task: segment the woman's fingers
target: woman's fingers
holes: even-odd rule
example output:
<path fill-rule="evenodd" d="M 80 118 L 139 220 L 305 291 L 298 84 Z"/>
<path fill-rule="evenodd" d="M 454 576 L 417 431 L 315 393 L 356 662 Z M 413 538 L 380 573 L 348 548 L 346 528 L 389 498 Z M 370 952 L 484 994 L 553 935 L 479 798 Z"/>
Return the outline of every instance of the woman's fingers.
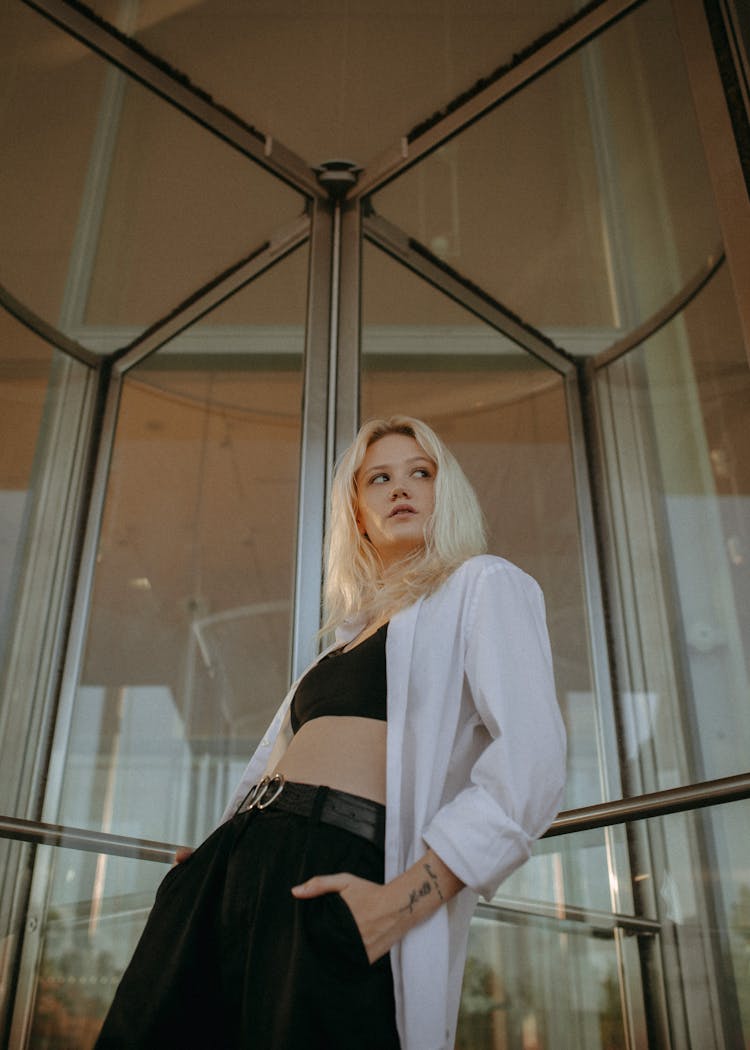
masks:
<path fill-rule="evenodd" d="M 394 914 L 389 902 L 384 899 L 384 887 L 380 884 L 363 879 L 348 873 L 336 873 L 329 875 L 316 876 L 292 888 L 292 894 L 299 899 L 310 899 L 331 893 L 340 893 L 348 907 L 359 930 L 368 958 L 371 963 L 387 952 L 401 935 L 398 929 L 399 913 Z"/>
<path fill-rule="evenodd" d="M 340 893 L 348 907 L 358 928 L 369 959 L 371 963 L 389 950 L 399 936 L 396 928 L 398 915 L 394 916 L 390 907 L 384 898 L 384 886 L 347 873 L 336 873 L 330 875 L 316 876 L 292 888 L 293 895 L 300 899 L 310 899 L 330 893 Z"/>
<path fill-rule="evenodd" d="M 185 847 L 181 847 L 176 850 L 174 864 L 179 864 L 188 859 L 192 855 L 194 851 L 192 848 Z"/>
<path fill-rule="evenodd" d="M 333 892 L 340 892 L 349 885 L 353 877 L 347 873 L 337 873 L 332 875 L 316 876 L 292 888 L 292 894 L 299 898 L 311 898 Z"/>

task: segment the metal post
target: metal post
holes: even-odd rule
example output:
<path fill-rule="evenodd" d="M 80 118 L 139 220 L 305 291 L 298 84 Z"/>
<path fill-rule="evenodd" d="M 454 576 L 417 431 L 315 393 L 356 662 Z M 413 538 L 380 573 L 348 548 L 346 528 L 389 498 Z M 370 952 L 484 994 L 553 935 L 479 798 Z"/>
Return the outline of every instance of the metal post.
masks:
<path fill-rule="evenodd" d="M 298 524 L 291 651 L 291 676 L 295 679 L 316 654 L 315 636 L 320 624 L 320 593 L 324 536 L 324 522 L 327 493 L 327 470 L 326 461 L 328 418 L 329 349 L 332 275 L 333 208 L 327 201 L 317 200 L 312 203 L 312 214 L 304 372 L 304 395 L 302 417 L 300 473 L 298 507 Z"/>

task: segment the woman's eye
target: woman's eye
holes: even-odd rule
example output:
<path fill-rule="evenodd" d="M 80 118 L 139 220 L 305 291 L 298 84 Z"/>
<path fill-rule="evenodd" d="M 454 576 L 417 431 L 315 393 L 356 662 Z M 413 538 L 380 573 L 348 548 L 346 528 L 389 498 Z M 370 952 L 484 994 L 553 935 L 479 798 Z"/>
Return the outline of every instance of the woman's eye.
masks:
<path fill-rule="evenodd" d="M 380 473 L 375 475 L 370 478 L 370 484 L 380 484 L 389 480 L 389 476 L 385 473 Z"/>
<path fill-rule="evenodd" d="M 431 472 L 426 468 L 418 468 L 413 472 L 415 476 L 422 478 L 431 478 Z"/>

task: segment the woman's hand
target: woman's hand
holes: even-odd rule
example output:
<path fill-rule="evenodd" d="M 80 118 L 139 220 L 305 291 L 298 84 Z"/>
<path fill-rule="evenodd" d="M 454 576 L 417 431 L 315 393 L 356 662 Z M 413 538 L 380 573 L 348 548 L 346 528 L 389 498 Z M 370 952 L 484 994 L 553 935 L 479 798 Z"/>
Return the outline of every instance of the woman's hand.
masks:
<path fill-rule="evenodd" d="M 405 931 L 399 929 L 401 915 L 394 911 L 385 886 L 345 872 L 311 878 L 301 885 L 292 888 L 293 895 L 300 899 L 309 899 L 329 893 L 339 893 L 349 908 L 358 927 L 370 964 L 390 950 L 391 946 L 398 941 Z"/>
<path fill-rule="evenodd" d="M 188 847 L 179 847 L 175 853 L 175 858 L 172 866 L 178 865 L 188 859 L 193 854 L 194 850 Z"/>
<path fill-rule="evenodd" d="M 314 877 L 291 889 L 297 899 L 313 898 L 331 892 L 340 893 L 351 912 L 359 929 L 370 963 L 381 957 L 413 927 L 429 917 L 462 888 L 463 884 L 444 863 L 432 849 L 403 874 L 383 886 L 347 873 L 339 873 Z"/>

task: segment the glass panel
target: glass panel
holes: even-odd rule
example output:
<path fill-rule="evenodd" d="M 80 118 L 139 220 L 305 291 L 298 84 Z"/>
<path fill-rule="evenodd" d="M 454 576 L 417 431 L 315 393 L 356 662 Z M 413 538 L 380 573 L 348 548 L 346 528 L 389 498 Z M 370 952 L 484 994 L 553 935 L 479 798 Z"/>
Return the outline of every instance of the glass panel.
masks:
<path fill-rule="evenodd" d="M 537 327 L 576 352 L 587 353 L 611 341 L 619 330 L 630 330 L 678 291 L 721 242 L 706 166 L 691 104 L 689 88 L 669 2 L 658 0 L 645 5 L 434 153 L 374 197 L 376 209 Z"/>
<path fill-rule="evenodd" d="M 7 643 L 7 638 L 24 539 L 24 522 L 33 496 L 32 491 L 34 458 L 53 369 L 54 351 L 11 317 L 6 311 L 0 309 L 0 667 Z"/>
<path fill-rule="evenodd" d="M 59 821 L 155 839 L 195 842 L 218 821 L 234 781 L 263 732 L 287 685 L 297 501 L 304 316 L 297 287 L 305 284 L 307 251 L 300 251 L 275 268 L 274 289 L 287 282 L 285 327 L 225 325 L 234 316 L 250 317 L 256 303 L 260 319 L 269 320 L 264 275 L 213 314 L 209 324 L 188 331 L 128 374 L 124 382 L 100 545 L 84 665 L 74 710 Z"/>
<path fill-rule="evenodd" d="M 363 299 L 362 418 L 402 412 L 422 418 L 435 428 L 455 452 L 478 494 L 490 528 L 490 550 L 509 558 L 538 579 L 545 592 L 555 661 L 558 692 L 570 736 L 567 808 L 601 799 L 602 786 L 591 669 L 587 640 L 578 521 L 564 388 L 561 377 L 369 245 L 365 245 Z"/>
<path fill-rule="evenodd" d="M 629 825 L 626 837 L 644 847 L 635 878 L 644 901 L 638 915 L 647 921 L 629 923 L 585 900 L 581 911 L 570 911 L 565 878 L 558 878 L 546 909 L 524 898 L 477 910 L 470 934 L 457 1047 L 467 1050 L 616 1050 L 665 1044 L 667 1027 L 675 1046 L 710 1050 L 743 1045 L 750 1037 L 750 984 L 747 961 L 750 944 L 750 857 L 746 833 L 750 802 L 736 803 Z M 39 919 L 38 936 L 26 938 L 21 972 L 33 985 L 32 1047 L 86 1050 L 92 1045 L 100 1022 L 144 924 L 157 886 L 166 871 L 164 865 L 43 847 L 38 851 L 36 885 L 49 888 L 33 895 L 32 914 Z M 585 833 L 540 844 L 550 855 L 570 853 L 585 842 Z M 649 995 L 643 998 L 638 987 L 642 976 L 648 981 Z"/>
<path fill-rule="evenodd" d="M 600 374 L 598 383 L 622 604 L 622 717 L 631 793 L 746 771 L 750 747 L 750 451 L 746 438 L 750 416 L 750 372 L 735 309 L 729 275 L 723 268 L 698 298 L 666 328 Z"/>
<path fill-rule="evenodd" d="M 75 548 L 82 472 L 88 441 L 88 427 L 96 382 L 88 369 L 42 342 L 4 310 L 0 308 L 0 814 L 27 819 L 37 813 L 40 775 L 49 745 L 50 716 L 59 676 L 59 647 L 66 618 L 67 570 Z M 0 841 L 0 1032 L 5 1032 L 5 1015 L 13 988 L 13 955 L 25 923 L 24 913 L 30 858 L 28 849 L 16 842 Z"/>
<path fill-rule="evenodd" d="M 626 1029 L 619 989 L 617 946 L 614 936 L 596 937 L 586 928 L 573 923 L 541 922 L 521 918 L 516 922 L 480 917 L 473 919 L 469 941 L 469 955 L 465 973 L 456 1050 L 575 1050 L 627 1050 Z"/>
<path fill-rule="evenodd" d="M 478 0 L 451 0 L 438 7 L 413 0 L 392 0 L 374 7 L 359 5 L 333 7 L 294 0 L 272 5 L 239 5 L 231 0 L 214 0 L 208 5 L 169 0 L 148 0 L 139 4 L 137 38 L 239 114 L 313 163 L 334 157 L 350 156 L 363 164 L 417 124 L 574 12 L 576 5 L 570 0 L 547 0 L 543 3 L 501 7 Z M 99 10 L 102 0 L 91 5 Z"/>
<path fill-rule="evenodd" d="M 120 109 L 115 105 L 109 119 L 119 121 L 85 319 L 87 325 L 118 325 L 144 327 L 172 308 L 229 265 L 256 249 L 280 225 L 303 213 L 304 198 L 132 80 L 127 80 Z"/>
<path fill-rule="evenodd" d="M 558 908 L 543 909 L 518 897 L 515 916 L 507 907 L 481 910 L 471 929 L 458 1045 L 475 1050 L 504 1050 L 517 1047 L 584 1047 L 588 1050 L 664 1045 L 668 1026 L 675 1047 L 700 1047 L 705 1050 L 744 1045 L 750 1036 L 750 975 L 747 964 L 749 942 L 750 860 L 746 831 L 750 805 L 746 802 L 629 825 L 626 836 L 640 862 L 633 875 L 641 916 L 650 916 L 652 924 L 637 928 L 594 909 L 565 917 L 564 908 L 570 905 L 564 878 L 550 902 Z M 575 852 L 575 839 L 584 844 L 586 834 L 540 844 L 564 856 Z M 645 979 L 649 993 L 641 998 L 639 980 Z M 626 1011 L 632 1042 L 626 1040 Z"/>
<path fill-rule="evenodd" d="M 77 514 L 78 476 L 85 447 L 90 398 L 89 369 L 48 346 L 0 308 L 0 770 L 0 813 L 25 817 L 38 789 L 31 779 L 47 740 L 43 735 L 48 689 L 59 669 L 53 662 L 66 569 Z"/>
<path fill-rule="evenodd" d="M 44 909 L 44 921 L 32 960 L 30 946 L 26 946 L 26 967 L 33 970 L 33 1010 L 27 1047 L 49 1050 L 91 1050 L 120 978 L 131 957 L 149 913 L 157 887 L 167 869 L 165 865 L 109 855 L 43 847 L 38 850 L 36 868 L 49 879 Z"/>
<path fill-rule="evenodd" d="M 4 5 L 0 50 L 2 117 L 6 154 L 0 177 L 2 200 L 3 282 L 35 311 L 94 349 L 109 350 L 123 345 L 228 266 L 258 247 L 278 226 L 301 213 L 305 203 L 298 194 L 23 5 Z"/>
<path fill-rule="evenodd" d="M 623 830 L 620 826 L 609 829 L 598 829 L 542 840 L 536 843 L 529 861 L 509 877 L 498 890 L 494 902 L 500 908 L 509 902 L 535 902 L 548 905 L 563 899 L 567 907 L 590 909 L 603 913 L 616 911 L 620 914 L 634 915 L 641 904 L 633 894 L 628 844 Z"/>
<path fill-rule="evenodd" d="M 3 140 L 3 162 L 0 166 L 0 240 L 2 244 L 2 281 L 12 292 L 51 323 L 61 323 L 71 335 L 62 317 L 68 269 L 107 66 L 99 58 L 24 4 L 13 4 L 0 7 L 0 130 Z"/>

